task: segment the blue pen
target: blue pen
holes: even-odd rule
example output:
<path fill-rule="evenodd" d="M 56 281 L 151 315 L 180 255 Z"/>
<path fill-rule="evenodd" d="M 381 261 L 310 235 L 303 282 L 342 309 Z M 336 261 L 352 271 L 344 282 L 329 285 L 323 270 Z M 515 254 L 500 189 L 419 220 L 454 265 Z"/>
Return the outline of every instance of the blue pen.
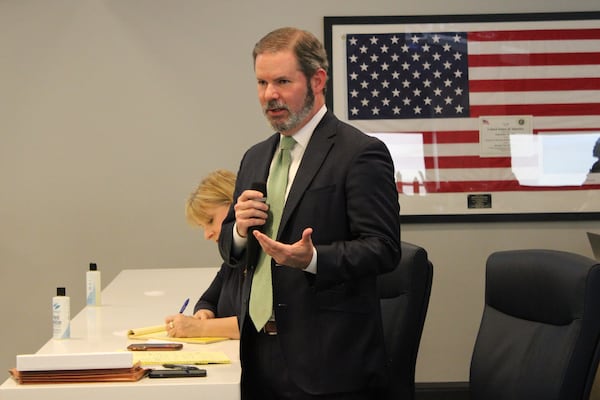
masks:
<path fill-rule="evenodd" d="M 179 312 L 181 315 L 184 312 L 189 302 L 189 298 L 187 298 L 184 302 Z"/>

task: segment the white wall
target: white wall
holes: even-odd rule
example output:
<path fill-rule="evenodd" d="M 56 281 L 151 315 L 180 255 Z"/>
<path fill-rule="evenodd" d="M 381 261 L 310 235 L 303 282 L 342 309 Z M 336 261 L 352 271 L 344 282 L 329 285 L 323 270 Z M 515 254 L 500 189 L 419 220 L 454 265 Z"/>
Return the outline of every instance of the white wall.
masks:
<path fill-rule="evenodd" d="M 220 262 L 215 245 L 201 240 L 201 232 L 188 227 L 183 216 L 183 202 L 200 178 L 217 167 L 235 170 L 245 149 L 271 132 L 258 108 L 250 53 L 253 45 L 263 34 L 279 26 L 292 25 L 308 29 L 323 37 L 323 16 L 452 14 L 594 10 L 598 0 L 529 0 L 483 1 L 479 0 L 411 2 L 392 0 L 265 1 L 101 0 L 0 0 L 0 292 L 2 333 L 0 372 L 15 365 L 15 354 L 35 352 L 51 335 L 50 300 L 57 286 L 66 286 L 76 314 L 84 305 L 84 275 L 90 260 L 99 263 L 105 285 L 123 268 L 143 268 L 213 266 Z M 520 247 L 546 247 L 564 249 L 592 256 L 583 232 L 600 229 L 599 221 L 570 223 L 415 224 L 403 226 L 403 239 L 425 246 L 435 264 L 434 286 L 418 364 L 418 381 L 460 381 L 468 378 L 468 363 L 482 308 L 484 260 L 492 250 Z"/>

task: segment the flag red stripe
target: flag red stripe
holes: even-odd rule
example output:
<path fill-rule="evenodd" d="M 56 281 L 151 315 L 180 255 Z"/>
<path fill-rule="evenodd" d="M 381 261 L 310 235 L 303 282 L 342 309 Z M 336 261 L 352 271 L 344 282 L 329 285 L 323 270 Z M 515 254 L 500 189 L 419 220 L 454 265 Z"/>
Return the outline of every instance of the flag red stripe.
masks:
<path fill-rule="evenodd" d="M 481 192 L 488 193 L 506 191 L 562 191 L 585 190 L 600 190 L 600 184 L 576 186 L 521 186 L 518 181 L 514 180 L 494 181 L 487 181 L 462 181 L 440 182 L 426 182 L 423 184 L 426 192 L 431 193 L 452 193 Z M 398 192 L 403 193 L 403 182 L 397 182 Z M 412 186 L 414 184 L 408 183 Z"/>
<path fill-rule="evenodd" d="M 568 79 L 522 79 L 472 80 L 468 83 L 470 92 L 503 92 L 526 91 L 550 91 L 573 90 L 600 90 L 600 78 L 580 78 Z"/>
<path fill-rule="evenodd" d="M 560 65 L 581 65 L 600 64 L 600 52 L 586 53 L 544 53 L 522 54 L 496 54 L 468 55 L 469 68 L 478 67 L 523 66 L 537 66 Z"/>
<path fill-rule="evenodd" d="M 550 29 L 546 30 L 516 30 L 468 32 L 468 41 L 481 41 L 485 42 L 496 41 L 509 41 L 532 40 L 575 40 L 600 39 L 600 29 L 565 29 L 555 30 Z"/>
<path fill-rule="evenodd" d="M 423 144 L 431 144 L 435 143 L 440 144 L 463 143 L 479 143 L 479 131 L 440 131 L 438 132 L 423 132 Z"/>
<path fill-rule="evenodd" d="M 511 157 L 488 157 L 482 158 L 478 156 L 455 156 L 451 157 L 445 156 L 440 157 L 424 157 L 425 165 L 426 169 L 433 169 L 437 168 L 441 169 L 454 168 L 511 168 Z M 536 165 L 537 161 L 536 159 L 531 165 Z"/>
<path fill-rule="evenodd" d="M 479 130 L 465 130 L 463 131 L 425 131 L 421 132 L 423 144 L 427 145 L 436 144 L 446 144 L 469 143 L 479 143 Z M 595 128 L 554 128 L 534 129 L 532 133 L 536 134 L 540 132 L 563 132 L 567 131 L 572 132 L 596 132 L 600 131 L 600 126 Z M 410 134 L 414 134 L 414 132 L 408 132 L 396 131 L 391 133 L 401 134 L 405 133 Z"/>
<path fill-rule="evenodd" d="M 506 115 L 522 115 L 545 116 L 566 116 L 589 115 L 596 115 L 600 114 L 600 104 L 596 103 L 580 103 L 578 104 L 533 104 L 511 105 L 471 105 L 470 110 L 470 117 Z"/>
<path fill-rule="evenodd" d="M 535 129 L 532 131 L 536 134 L 542 132 L 566 132 L 564 131 L 573 132 L 589 132 L 596 133 L 600 131 L 600 125 L 599 127 L 589 128 L 577 128 L 573 127 L 569 128 L 553 128 Z"/>

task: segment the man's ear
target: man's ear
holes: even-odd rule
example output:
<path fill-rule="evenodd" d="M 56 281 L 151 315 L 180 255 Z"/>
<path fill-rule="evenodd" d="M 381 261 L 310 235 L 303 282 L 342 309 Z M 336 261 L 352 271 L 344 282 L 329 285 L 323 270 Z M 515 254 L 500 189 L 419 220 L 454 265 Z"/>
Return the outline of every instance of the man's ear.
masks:
<path fill-rule="evenodd" d="M 318 93 L 322 93 L 324 90 L 326 85 L 327 79 L 327 74 L 325 70 L 321 68 L 319 68 L 313 75 L 311 79 L 311 83 L 313 91 L 313 92 Z"/>

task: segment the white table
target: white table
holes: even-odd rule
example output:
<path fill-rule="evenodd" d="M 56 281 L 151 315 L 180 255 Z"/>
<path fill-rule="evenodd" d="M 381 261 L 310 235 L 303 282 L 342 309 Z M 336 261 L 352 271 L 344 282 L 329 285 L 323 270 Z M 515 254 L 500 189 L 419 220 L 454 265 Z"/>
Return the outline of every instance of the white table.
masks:
<path fill-rule="evenodd" d="M 124 350 L 131 341 L 125 336 L 128 329 L 162 324 L 165 316 L 177 313 L 186 298 L 191 298 L 186 314 L 191 314 L 195 302 L 216 275 L 218 268 L 175 268 L 171 269 L 147 269 L 123 270 L 102 292 L 102 306 L 84 308 L 71 322 L 71 339 L 61 340 L 49 340 L 37 353 L 69 353 Z M 32 385 L 19 385 L 10 377 L 0 387 L 0 400 L 82 400 L 132 399 L 137 400 L 163 400 L 167 398 L 236 400 L 240 399 L 240 383 L 239 340 L 230 340 L 206 345 L 184 344 L 183 350 L 223 351 L 231 360 L 231 364 L 202 366 L 207 370 L 207 377 L 201 378 L 144 379 L 131 383 L 99 383 Z"/>

